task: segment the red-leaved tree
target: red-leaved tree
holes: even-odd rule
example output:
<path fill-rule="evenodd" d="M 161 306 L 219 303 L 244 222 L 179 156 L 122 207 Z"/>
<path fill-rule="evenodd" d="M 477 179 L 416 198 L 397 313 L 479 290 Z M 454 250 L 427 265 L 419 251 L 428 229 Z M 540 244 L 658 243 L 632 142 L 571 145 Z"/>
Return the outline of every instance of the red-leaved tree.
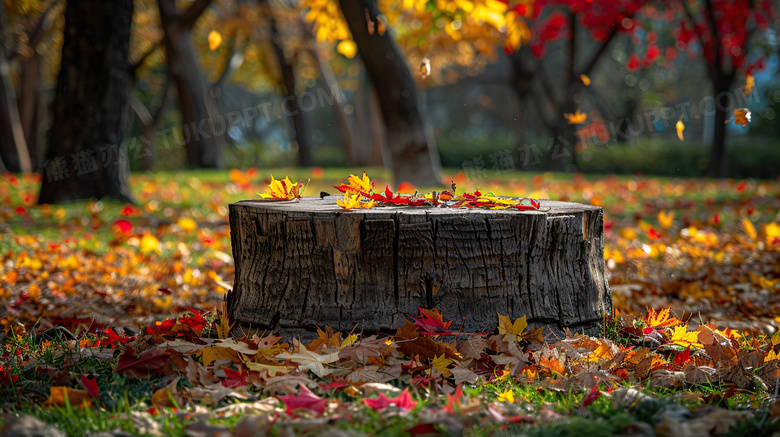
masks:
<path fill-rule="evenodd" d="M 517 97 L 520 111 L 518 136 L 521 153 L 521 161 L 530 161 L 523 154 L 536 152 L 526 148 L 522 123 L 527 101 L 531 98 L 550 102 L 539 114 L 542 124 L 552 135 L 552 141 L 544 146 L 546 166 L 549 170 L 563 170 L 570 162 L 576 169 L 577 163 L 575 148 L 575 127 L 563 114 L 576 112 L 575 95 L 583 90 L 584 85 L 582 77 L 590 75 L 620 32 L 632 32 L 637 24 L 633 17 L 646 5 L 647 0 L 537 0 L 530 12 L 524 3 L 515 7 L 520 9 L 518 14 L 531 21 L 532 39 L 529 44 L 516 51 L 505 48 L 510 58 L 513 78 L 512 87 Z M 565 46 L 566 53 L 562 68 L 551 67 L 544 59 L 548 46 L 561 44 Z"/>
<path fill-rule="evenodd" d="M 749 65 L 747 58 L 757 34 L 768 28 L 775 15 L 775 11 L 771 0 L 679 0 L 685 15 L 676 34 L 678 45 L 687 46 L 696 40 L 701 45 L 703 58 L 708 66 L 707 72 L 711 82 L 715 109 L 714 132 L 707 174 L 715 177 L 723 175 L 726 132 L 725 124 L 728 118 L 728 112 L 736 97 L 732 94 L 739 72 L 744 71 L 746 75 L 752 75 L 752 70 L 763 63 L 761 59 Z"/>

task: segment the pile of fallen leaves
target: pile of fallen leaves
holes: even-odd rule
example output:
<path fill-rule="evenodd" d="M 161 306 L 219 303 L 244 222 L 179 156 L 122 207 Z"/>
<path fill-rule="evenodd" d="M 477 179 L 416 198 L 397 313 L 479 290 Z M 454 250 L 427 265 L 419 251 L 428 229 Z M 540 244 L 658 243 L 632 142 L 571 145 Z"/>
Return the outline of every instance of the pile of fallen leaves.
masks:
<path fill-rule="evenodd" d="M 499 314 L 496 332 L 485 334 L 452 333 L 440 312 L 423 309 L 389 336 L 346 334 L 319 329 L 317 338 L 306 343 L 293 339 L 289 343 L 272 334 L 231 339 L 228 318 L 222 310 L 213 315 L 191 309 L 186 315 L 150 325 L 129 338 L 123 331 L 110 328 L 76 337 L 68 332 L 26 333 L 23 326 L 6 326 L 0 373 L 0 389 L 13 389 L 15 396 L 6 398 L 4 409 L 21 400 L 49 406 L 100 406 L 111 402 L 101 395 L 98 382 L 112 377 L 78 372 L 80 360 L 105 361 L 114 374 L 137 380 L 151 380 L 143 414 L 153 416 L 165 409 L 213 408 L 216 414 L 249 413 L 234 428 L 261 432 L 293 422 L 299 431 L 331 425 L 343 420 L 368 421 L 376 415 L 411 414 L 410 433 L 460 431 L 474 427 L 533 424 L 542 416 L 563 418 L 553 404 L 537 406 L 508 385 L 501 391 L 486 393 L 463 388 L 487 387 L 509 381 L 545 392 L 575 395 L 578 408 L 585 409 L 601 398 L 615 406 L 631 407 L 653 398 L 641 389 L 685 389 L 685 401 L 717 404 L 739 394 L 761 412 L 769 412 L 770 393 L 776 392 L 780 373 L 780 335 L 752 337 L 736 331 L 704 324 L 693 330 L 666 309 L 656 312 L 650 308 L 644 317 L 632 316 L 604 321 L 619 334 L 610 340 L 571 333 L 562 339 L 543 338 L 543 328 L 528 330 L 524 317 L 515 319 Z M 722 420 L 710 420 L 724 432 L 753 413 L 719 411 Z M 663 416 L 655 428 L 692 426 L 674 422 L 680 418 Z M 194 421 L 187 426 L 225 431 L 229 429 Z M 723 392 L 707 394 L 696 388 L 723 387 Z"/>
<path fill-rule="evenodd" d="M 344 197 L 337 199 L 337 203 L 343 210 L 364 209 L 369 209 L 375 206 L 404 206 L 415 207 L 460 208 L 513 209 L 521 211 L 533 210 L 540 211 L 540 203 L 537 199 L 503 196 L 478 191 L 456 194 L 457 186 L 453 179 L 450 190 L 432 191 L 426 194 L 420 194 L 417 190 L 412 194 L 395 193 L 386 185 L 384 191 L 374 194 L 374 184 L 364 171 L 362 178 L 350 173 L 346 182 L 334 187 L 342 193 Z M 262 199 L 275 201 L 300 200 L 302 191 L 306 188 L 301 181 L 293 183 L 288 176 L 283 179 L 277 180 L 272 177 L 271 181 L 265 193 L 260 194 Z"/>
<path fill-rule="evenodd" d="M 283 339 L 269 333 L 245 338 L 229 337 L 227 319 L 220 305 L 226 285 L 233 277 L 226 204 L 253 196 L 276 180 L 261 178 L 255 171 L 231 172 L 229 176 L 133 176 L 138 205 L 114 205 L 93 201 L 70 206 L 34 205 L 39 176 L 0 176 L 0 409 L 17 412 L 25 405 L 38 405 L 32 413 L 53 423 L 59 420 L 45 412 L 87 403 L 92 407 L 67 411 L 109 411 L 110 417 L 149 434 L 250 435 L 267 430 L 349 429 L 360 434 L 486 433 L 519 426 L 584 428 L 583 422 L 607 424 L 611 432 L 686 435 L 696 432 L 724 433 L 750 421 L 752 429 L 776 430 L 780 306 L 780 185 L 777 181 L 691 180 L 611 177 L 593 180 L 536 175 L 527 179 L 477 180 L 488 191 L 587 203 L 605 207 L 605 256 L 616 309 L 596 338 L 568 332 L 565 338 L 545 337 L 543 331 L 528 329 L 523 319 L 499 315 L 490 333 L 457 333 L 434 308 L 411 316 L 393 335 L 381 336 L 333 332 L 324 326 L 314 340 Z M 392 191 L 359 193 L 361 203 L 390 204 L 397 198 L 432 206 L 453 200 L 422 194 L 407 184 Z M 316 191 L 342 186 L 316 168 L 311 174 Z M 459 173 L 451 178 L 469 194 L 482 191 Z M 184 424 L 179 432 L 163 427 L 175 419 Z M 0 431 L 14 422 L 10 416 L 0 416 Z"/>

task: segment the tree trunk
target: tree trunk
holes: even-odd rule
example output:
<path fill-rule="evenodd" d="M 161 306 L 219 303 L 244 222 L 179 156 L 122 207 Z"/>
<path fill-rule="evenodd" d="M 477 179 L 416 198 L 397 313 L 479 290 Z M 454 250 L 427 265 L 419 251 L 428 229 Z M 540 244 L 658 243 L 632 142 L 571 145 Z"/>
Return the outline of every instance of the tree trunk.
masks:
<path fill-rule="evenodd" d="M 220 168 L 222 164 L 222 150 L 224 142 L 224 135 L 227 129 L 224 117 L 220 117 L 216 103 L 210 92 L 210 87 L 198 62 L 197 55 L 191 36 L 193 20 L 185 20 L 188 14 L 181 14 L 177 11 L 174 0 L 158 0 L 165 45 L 168 70 L 177 92 L 182 120 L 182 127 L 188 165 L 193 168 Z"/>
<path fill-rule="evenodd" d="M 16 172 L 30 172 L 32 168 L 30 158 L 21 123 L 14 89 L 10 82 L 10 70 L 5 49 L 5 24 L 6 18 L 4 2 L 0 7 L 0 157 L 9 171 Z"/>
<path fill-rule="evenodd" d="M 279 67 L 283 85 L 285 92 L 285 97 L 282 102 L 282 110 L 283 114 L 292 118 L 294 133 L 298 148 L 299 161 L 299 165 L 303 167 L 311 167 L 314 165 L 312 155 L 311 146 L 306 128 L 305 117 L 298 104 L 298 97 L 295 91 L 295 79 L 294 68 L 290 61 L 286 56 L 281 42 L 282 36 L 279 32 L 273 10 L 267 0 L 260 0 L 260 3 L 265 6 L 268 18 L 270 34 L 270 42 Z"/>
<path fill-rule="evenodd" d="M 44 127 L 47 113 L 42 73 L 43 57 L 34 51 L 31 56 L 20 61 L 19 84 L 19 92 L 17 97 L 19 114 L 23 132 L 28 148 L 33 170 L 42 170 L 42 150 Z"/>
<path fill-rule="evenodd" d="M 64 37 L 61 65 L 53 107 L 53 120 L 39 203 L 57 203 L 76 199 L 108 197 L 132 203 L 128 180 L 129 169 L 126 146 L 123 142 L 129 92 L 129 46 L 133 9 L 133 0 L 68 0 L 66 4 Z"/>
<path fill-rule="evenodd" d="M 468 332 L 480 332 L 495 321 L 496 312 L 517 317 L 527 315 L 529 322 L 571 328 L 592 327 L 611 310 L 611 294 L 605 274 L 602 237 L 603 217 L 600 207 L 544 200 L 541 205 L 549 212 L 496 210 L 451 210 L 444 208 L 401 208 L 383 207 L 345 213 L 332 198 L 305 198 L 298 202 L 269 202 L 245 201 L 230 205 L 231 237 L 236 270 L 235 286 L 226 299 L 232 320 L 261 329 L 330 327 L 341 330 L 375 331 L 399 327 L 405 314 L 417 314 L 417 307 L 438 309 Z"/>
<path fill-rule="evenodd" d="M 356 159 L 356 154 L 359 143 L 353 130 L 352 125 L 344 112 L 343 98 L 336 98 L 332 91 L 334 87 L 338 87 L 338 82 L 326 60 L 322 56 L 317 46 L 315 37 L 312 34 L 308 23 L 302 22 L 306 42 L 306 46 L 316 65 L 323 85 L 327 94 L 329 101 L 333 101 L 332 108 L 333 112 L 338 124 L 349 166 L 357 166 L 359 165 Z M 341 92 L 340 88 L 337 89 Z"/>
<path fill-rule="evenodd" d="M 396 183 L 409 182 L 418 186 L 441 186 L 441 164 L 432 134 L 427 126 L 424 97 L 417 87 L 403 55 L 394 41 L 389 30 L 380 35 L 376 0 L 340 0 L 339 4 L 358 48 L 359 53 L 376 87 L 385 123 L 391 165 Z M 369 20 L 376 31 L 369 33 Z"/>
<path fill-rule="evenodd" d="M 725 123 L 729 116 L 728 111 L 730 106 L 718 104 L 721 96 L 728 96 L 731 91 L 735 77 L 735 73 L 728 73 L 718 70 L 710 74 L 713 84 L 713 95 L 715 107 L 714 122 L 714 134 L 711 146 L 710 155 L 710 159 L 706 174 L 711 177 L 722 177 L 724 174 L 724 159 L 725 155 L 727 127 Z M 712 65 L 710 69 L 716 69 Z M 731 101 L 733 96 L 729 96 Z"/>
<path fill-rule="evenodd" d="M 536 74 L 536 69 L 529 66 L 532 55 L 529 52 L 528 46 L 523 46 L 508 56 L 510 63 L 512 77 L 510 87 L 516 98 L 517 106 L 515 126 L 517 150 L 519 160 L 517 168 L 524 170 L 528 169 L 537 163 L 540 153 L 536 150 L 531 149 L 527 142 L 525 123 L 526 101 L 530 94 L 530 88 Z"/>

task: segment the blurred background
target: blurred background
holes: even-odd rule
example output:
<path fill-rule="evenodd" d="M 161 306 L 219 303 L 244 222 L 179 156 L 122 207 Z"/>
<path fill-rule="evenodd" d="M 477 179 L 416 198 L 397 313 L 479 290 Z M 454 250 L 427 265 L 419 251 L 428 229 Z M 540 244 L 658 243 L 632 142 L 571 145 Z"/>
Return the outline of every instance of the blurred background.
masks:
<path fill-rule="evenodd" d="M 780 172 L 780 88 L 777 1 L 722 0 L 678 1 L 527 0 L 378 0 L 119 0 L 4 0 L 0 17 L 0 98 L 0 167 L 11 172 L 36 172 L 42 174 L 42 203 L 77 197 L 126 197 L 127 168 L 134 172 L 206 168 L 332 167 L 385 168 L 394 174 L 394 182 L 436 187 L 447 172 L 471 181 L 519 170 L 660 175 L 775 178 Z M 83 188 L 93 184 L 115 186 L 102 192 Z"/>

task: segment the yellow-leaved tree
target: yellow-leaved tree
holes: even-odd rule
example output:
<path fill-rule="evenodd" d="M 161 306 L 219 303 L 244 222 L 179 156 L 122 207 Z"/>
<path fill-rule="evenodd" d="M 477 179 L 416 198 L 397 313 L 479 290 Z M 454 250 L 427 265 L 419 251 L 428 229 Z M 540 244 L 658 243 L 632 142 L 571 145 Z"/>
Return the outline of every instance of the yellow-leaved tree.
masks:
<path fill-rule="evenodd" d="M 495 48 L 503 44 L 517 48 L 531 35 L 515 8 L 504 2 L 496 0 L 406 0 L 401 2 L 366 0 L 355 1 L 335 0 L 304 0 L 300 5 L 307 10 L 306 20 L 314 23 L 314 34 L 318 40 L 334 42 L 339 53 L 347 57 L 360 56 L 376 89 L 386 130 L 387 155 L 397 183 L 408 182 L 420 186 L 435 186 L 441 184 L 440 163 L 435 143 L 426 121 L 425 103 L 419 90 L 417 82 L 439 74 L 431 66 L 444 65 L 444 55 L 454 63 L 473 67 L 475 62 L 485 64 L 495 56 Z M 419 65 L 419 72 L 416 79 L 406 59 L 413 65 Z M 440 64 L 430 62 L 433 55 L 442 56 Z M 521 1 L 531 8 L 533 1 Z"/>

